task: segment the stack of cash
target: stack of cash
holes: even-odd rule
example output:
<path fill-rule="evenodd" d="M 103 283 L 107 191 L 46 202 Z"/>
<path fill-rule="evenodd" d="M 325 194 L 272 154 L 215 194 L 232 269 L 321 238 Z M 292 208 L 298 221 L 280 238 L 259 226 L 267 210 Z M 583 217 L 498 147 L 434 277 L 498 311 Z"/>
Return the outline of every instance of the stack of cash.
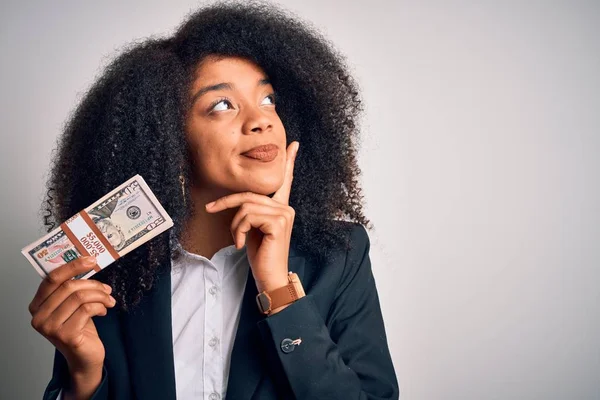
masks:
<path fill-rule="evenodd" d="M 97 258 L 97 266 L 92 270 L 75 277 L 75 279 L 87 279 L 119 258 L 172 227 L 173 222 L 141 176 L 136 175 L 63 223 L 51 232 L 22 249 L 22 253 L 44 279 L 51 271 L 68 262 L 79 257 L 91 255 Z"/>

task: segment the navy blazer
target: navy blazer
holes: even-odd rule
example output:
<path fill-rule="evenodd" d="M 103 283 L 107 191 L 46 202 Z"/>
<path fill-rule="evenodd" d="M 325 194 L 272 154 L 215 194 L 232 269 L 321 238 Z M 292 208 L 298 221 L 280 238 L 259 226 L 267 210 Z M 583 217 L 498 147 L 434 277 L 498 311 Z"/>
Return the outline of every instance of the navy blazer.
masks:
<path fill-rule="evenodd" d="M 307 295 L 273 316 L 266 317 L 258 311 L 255 299 L 257 290 L 252 274 L 248 276 L 231 358 L 231 364 L 226 396 L 227 400 L 272 399 L 399 399 L 398 384 L 388 347 L 379 301 L 369 259 L 370 242 L 365 227 L 352 222 L 349 236 L 350 248 L 333 251 L 326 261 L 317 265 L 309 262 L 294 246 L 290 247 L 289 270 L 298 273 Z M 176 398 L 175 378 L 172 339 L 170 261 L 169 266 L 158 273 L 156 282 L 137 308 L 127 313 L 110 308 L 107 315 L 93 318 L 106 352 L 101 383 L 91 399 L 146 400 L 168 400 Z M 44 394 L 44 400 L 56 399 L 60 390 L 69 386 L 69 376 L 66 361 L 59 351 L 55 351 L 53 374 Z M 300 345 L 286 345 L 289 339 L 303 339 Z"/>

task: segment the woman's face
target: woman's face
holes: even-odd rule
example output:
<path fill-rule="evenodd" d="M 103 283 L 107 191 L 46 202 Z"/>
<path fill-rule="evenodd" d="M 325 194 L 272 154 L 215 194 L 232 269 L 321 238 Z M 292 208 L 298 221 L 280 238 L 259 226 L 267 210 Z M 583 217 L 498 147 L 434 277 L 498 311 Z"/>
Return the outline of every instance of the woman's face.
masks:
<path fill-rule="evenodd" d="M 236 57 L 227 57 L 223 58 L 207 57 L 197 67 L 196 79 L 191 88 L 193 103 L 186 120 L 186 136 L 192 152 L 195 184 L 201 189 L 212 190 L 219 192 L 238 192 L 249 191 L 266 195 L 273 193 L 280 187 L 283 181 L 286 155 L 286 137 L 285 130 L 275 108 L 273 88 L 264 72 L 259 66 L 248 60 Z M 258 149 L 248 154 L 242 154 L 256 147 L 270 145 L 272 150 Z"/>

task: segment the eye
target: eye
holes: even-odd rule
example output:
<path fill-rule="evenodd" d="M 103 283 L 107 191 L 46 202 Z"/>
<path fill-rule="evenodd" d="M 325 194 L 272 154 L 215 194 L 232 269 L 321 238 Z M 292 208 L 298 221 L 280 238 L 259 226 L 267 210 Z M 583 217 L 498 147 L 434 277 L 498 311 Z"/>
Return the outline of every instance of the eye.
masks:
<path fill-rule="evenodd" d="M 230 108 L 228 108 L 229 105 L 232 109 L 232 105 L 231 102 L 227 99 L 220 99 L 213 103 L 212 103 L 210 107 L 209 106 L 209 111 L 224 111 Z"/>
<path fill-rule="evenodd" d="M 275 105 L 276 100 L 275 95 L 276 94 L 271 94 L 267 96 L 263 99 L 261 105 L 267 104 L 268 105 Z M 268 102 L 265 101 L 269 100 L 268 101 Z"/>

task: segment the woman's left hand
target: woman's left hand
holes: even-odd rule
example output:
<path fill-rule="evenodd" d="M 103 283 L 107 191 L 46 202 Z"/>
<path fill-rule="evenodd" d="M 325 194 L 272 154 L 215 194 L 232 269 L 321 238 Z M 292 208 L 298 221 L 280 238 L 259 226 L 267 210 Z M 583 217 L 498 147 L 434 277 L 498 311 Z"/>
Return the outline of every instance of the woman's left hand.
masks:
<path fill-rule="evenodd" d="M 267 196 L 249 192 L 237 193 L 226 196 L 206 205 L 207 212 L 213 213 L 232 208 L 240 207 L 231 224 L 231 230 L 236 248 L 242 248 L 245 242 L 247 249 L 247 254 L 255 281 L 259 292 L 273 290 L 288 284 L 288 257 L 291 236 L 295 214 L 294 209 L 288 205 L 293 177 L 294 164 L 299 146 L 299 142 L 292 142 L 287 148 L 284 180 L 282 185 L 271 198 Z"/>

